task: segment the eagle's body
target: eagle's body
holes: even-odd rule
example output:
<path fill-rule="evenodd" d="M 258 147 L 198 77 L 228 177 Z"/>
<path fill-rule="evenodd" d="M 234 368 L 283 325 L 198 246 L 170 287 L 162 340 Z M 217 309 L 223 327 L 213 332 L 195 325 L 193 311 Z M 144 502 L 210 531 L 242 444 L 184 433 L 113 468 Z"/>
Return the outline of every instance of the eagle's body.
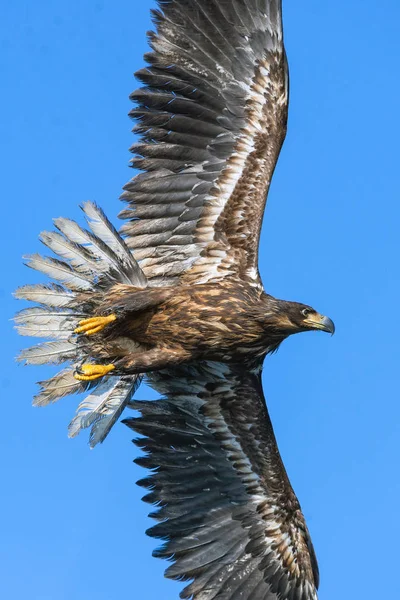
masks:
<path fill-rule="evenodd" d="M 208 283 L 195 286 L 185 285 L 151 290 L 138 293 L 127 291 L 119 297 L 123 307 L 120 311 L 121 316 L 103 332 L 104 342 L 108 352 L 109 344 L 113 339 L 118 345 L 118 338 L 127 336 L 143 348 L 139 352 L 145 360 L 146 354 L 143 349 L 156 349 L 165 356 L 163 367 L 168 365 L 168 352 L 171 351 L 171 363 L 195 360 L 225 360 L 232 362 L 247 358 L 251 359 L 266 353 L 269 344 L 268 333 L 262 324 L 265 313 L 266 295 L 259 290 L 242 282 L 234 280 L 216 284 Z M 141 309 L 139 300 L 135 300 L 135 295 L 140 295 L 142 301 L 147 307 Z M 127 356 L 129 361 L 131 355 L 128 351 Z"/>
<path fill-rule="evenodd" d="M 136 461 L 153 472 L 139 483 L 149 491 L 144 500 L 158 506 L 152 516 L 159 522 L 147 533 L 165 541 L 155 555 L 173 560 L 165 575 L 180 580 L 191 580 L 180 597 L 195 600 L 317 600 L 318 566 L 305 521 L 281 460 L 263 394 L 261 379 L 263 359 L 292 334 L 312 330 L 335 331 L 332 321 L 304 304 L 279 300 L 265 292 L 258 270 L 258 244 L 268 190 L 286 131 L 288 104 L 288 70 L 283 41 L 281 0 L 158 0 L 160 10 L 153 13 L 156 31 L 149 36 L 152 51 L 146 57 L 147 66 L 136 74 L 143 86 L 131 95 L 137 105 L 131 113 L 139 140 L 133 147 L 133 166 L 142 171 L 127 184 L 122 198 L 128 204 L 120 216 L 127 221 L 119 234 L 96 204 L 84 204 L 88 230 L 65 218 L 55 220 L 57 232 L 44 232 L 40 239 L 59 258 L 31 257 L 29 265 L 60 283 L 20 287 L 17 297 L 38 303 L 15 317 L 21 334 L 54 339 L 23 351 L 20 358 L 29 364 L 70 363 L 66 369 L 42 383 L 34 404 L 43 406 L 71 393 L 89 391 L 68 428 L 71 437 L 90 426 L 92 446 L 104 440 L 126 407 L 135 408 L 142 416 L 128 419 L 126 424 L 143 437 L 134 442 L 147 454 Z M 155 402 L 131 401 L 143 375 L 163 397 Z"/>
<path fill-rule="evenodd" d="M 201 284 L 197 286 L 179 286 L 175 288 L 169 288 L 169 297 L 153 309 L 147 321 L 145 312 L 143 322 L 140 316 L 137 320 L 139 333 L 133 332 L 134 338 L 156 348 L 175 349 L 179 360 L 218 360 L 230 362 L 251 361 L 266 354 L 272 341 L 264 323 L 267 306 L 267 296 L 255 288 L 237 281 L 228 281 L 221 284 Z M 130 328 L 129 317 L 125 324 Z"/>
<path fill-rule="evenodd" d="M 301 304 L 279 300 L 267 294 L 259 287 L 235 278 L 226 278 L 222 282 L 200 284 L 193 286 L 186 284 L 170 287 L 141 289 L 119 284 L 110 289 L 106 295 L 91 296 L 83 294 L 78 302 L 89 304 L 93 313 L 107 314 L 112 312 L 117 318 L 95 336 L 84 338 L 85 351 L 99 361 L 113 357 L 116 371 L 121 374 L 132 374 L 145 373 L 189 362 L 206 360 L 255 365 L 269 353 L 275 351 L 285 338 L 296 332 L 319 328 L 333 332 L 331 323 L 312 309 Z M 304 316 L 302 310 L 307 312 L 308 320 Z"/>

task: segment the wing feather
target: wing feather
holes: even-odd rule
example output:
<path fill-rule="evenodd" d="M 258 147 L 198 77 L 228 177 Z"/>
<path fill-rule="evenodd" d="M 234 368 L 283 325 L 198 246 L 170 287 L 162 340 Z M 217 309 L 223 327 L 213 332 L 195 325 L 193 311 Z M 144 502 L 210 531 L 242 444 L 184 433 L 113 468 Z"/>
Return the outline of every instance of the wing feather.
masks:
<path fill-rule="evenodd" d="M 164 0 L 159 2 L 161 10 L 152 12 L 157 31 L 149 35 L 152 52 L 145 56 L 148 66 L 135 74 L 144 85 L 130 96 L 136 104 L 130 115 L 138 122 L 134 130 L 141 135 L 141 140 L 130 148 L 136 155 L 131 165 L 147 172 L 139 175 L 126 185 L 122 197 L 130 206 L 119 215 L 128 221 L 122 228 L 128 244 L 152 285 L 170 285 L 182 277 L 194 283 L 220 279 L 233 274 L 258 285 L 257 257 L 259 236 L 267 193 L 286 130 L 287 110 L 287 69 L 282 37 L 281 0 Z M 159 259 L 155 265 L 152 260 L 157 253 Z"/>
<path fill-rule="evenodd" d="M 158 509 L 151 516 L 159 522 L 146 532 L 151 536 L 163 539 L 165 543 L 155 552 L 155 556 L 173 561 L 165 576 L 180 580 L 192 580 L 180 596 L 197 600 L 317 600 L 318 568 L 309 534 L 297 499 L 292 489 L 281 460 L 262 392 L 260 373 L 218 363 L 203 363 L 150 375 L 150 384 L 164 395 L 163 399 L 152 402 L 133 402 L 129 405 L 140 412 L 142 416 L 125 421 L 131 428 L 143 436 L 135 442 L 146 454 L 135 462 L 152 470 L 152 474 L 138 483 L 150 491 L 143 500 L 157 505 Z"/>

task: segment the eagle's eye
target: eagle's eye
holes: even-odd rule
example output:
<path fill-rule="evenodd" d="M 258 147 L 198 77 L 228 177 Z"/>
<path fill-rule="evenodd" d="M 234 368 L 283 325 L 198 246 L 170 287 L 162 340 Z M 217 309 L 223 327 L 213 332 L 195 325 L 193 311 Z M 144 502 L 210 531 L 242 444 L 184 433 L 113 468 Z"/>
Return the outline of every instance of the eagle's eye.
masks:
<path fill-rule="evenodd" d="M 303 308 L 301 312 L 304 317 L 307 317 L 310 313 L 311 315 L 312 310 L 308 308 Z"/>

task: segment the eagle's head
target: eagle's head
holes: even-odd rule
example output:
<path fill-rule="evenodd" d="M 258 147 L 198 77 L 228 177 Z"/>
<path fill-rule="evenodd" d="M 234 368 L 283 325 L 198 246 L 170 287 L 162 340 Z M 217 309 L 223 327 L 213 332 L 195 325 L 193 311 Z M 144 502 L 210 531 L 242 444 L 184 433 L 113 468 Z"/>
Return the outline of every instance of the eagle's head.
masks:
<path fill-rule="evenodd" d="M 310 306 L 294 302 L 284 302 L 285 307 L 283 313 L 281 313 L 282 318 L 288 326 L 292 333 L 295 333 L 312 330 L 319 330 L 327 332 L 333 335 L 335 331 L 335 326 L 333 322 L 329 317 L 322 315 Z"/>
<path fill-rule="evenodd" d="M 268 307 L 263 319 L 267 332 L 283 339 L 291 335 L 297 333 L 314 330 L 319 330 L 327 332 L 331 334 L 335 333 L 335 326 L 333 322 L 329 317 L 322 315 L 310 306 L 299 303 L 280 300 L 268 296 L 264 299 Z"/>

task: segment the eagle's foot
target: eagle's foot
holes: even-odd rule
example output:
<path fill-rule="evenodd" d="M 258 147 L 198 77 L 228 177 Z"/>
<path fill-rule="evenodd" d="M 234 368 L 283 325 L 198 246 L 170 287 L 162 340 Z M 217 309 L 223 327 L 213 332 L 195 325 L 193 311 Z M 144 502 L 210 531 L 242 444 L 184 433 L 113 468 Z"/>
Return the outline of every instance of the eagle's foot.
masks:
<path fill-rule="evenodd" d="M 74 374 L 74 378 L 80 381 L 87 381 L 85 382 L 93 381 L 102 377 L 108 374 L 115 369 L 115 365 L 111 364 L 106 365 L 84 364 Z"/>
<path fill-rule="evenodd" d="M 100 332 L 109 324 L 115 321 L 117 318 L 115 314 L 113 314 L 103 317 L 99 316 L 86 319 L 80 321 L 78 325 L 79 325 L 74 331 L 74 333 L 79 334 L 92 335 Z"/>

